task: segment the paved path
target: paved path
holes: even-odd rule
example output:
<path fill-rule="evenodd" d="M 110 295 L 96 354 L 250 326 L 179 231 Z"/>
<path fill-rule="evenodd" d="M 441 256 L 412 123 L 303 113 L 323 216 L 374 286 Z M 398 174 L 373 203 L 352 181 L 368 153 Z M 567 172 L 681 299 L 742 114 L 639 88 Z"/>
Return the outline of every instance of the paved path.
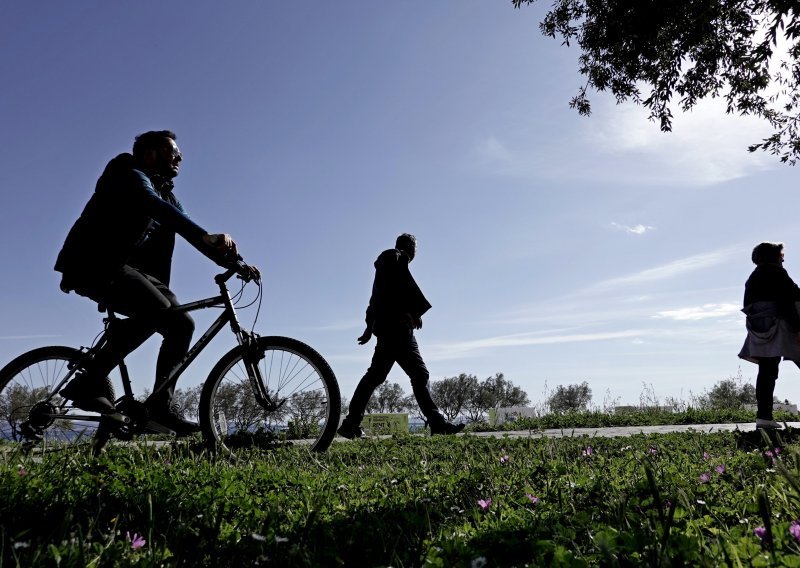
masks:
<path fill-rule="evenodd" d="M 528 430 L 501 432 L 484 432 L 474 433 L 470 435 L 501 437 L 529 437 L 538 438 L 579 437 L 583 436 L 596 437 L 617 437 L 632 436 L 642 434 L 656 434 L 693 431 L 709 433 L 713 432 L 738 430 L 744 432 L 755 431 L 755 423 L 748 423 L 719 424 L 669 425 L 590 428 Z M 792 428 L 800 428 L 800 422 L 787 422 L 786 425 Z"/>

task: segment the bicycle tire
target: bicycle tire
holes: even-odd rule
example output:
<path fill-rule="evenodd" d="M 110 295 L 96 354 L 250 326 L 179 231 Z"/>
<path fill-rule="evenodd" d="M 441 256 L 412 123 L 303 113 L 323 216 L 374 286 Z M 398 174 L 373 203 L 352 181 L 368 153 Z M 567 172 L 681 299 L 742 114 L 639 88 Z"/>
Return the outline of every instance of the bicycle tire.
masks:
<path fill-rule="evenodd" d="M 201 427 L 205 438 L 212 448 L 235 457 L 237 452 L 249 447 L 273 447 L 287 440 L 303 440 L 311 445 L 311 451 L 325 451 L 332 442 L 339 424 L 341 405 L 340 392 L 336 378 L 330 366 L 318 352 L 303 342 L 287 337 L 271 336 L 257 338 L 258 363 L 266 391 L 281 404 L 278 409 L 267 409 L 256 402 L 243 359 L 246 349 L 241 346 L 234 348 L 222 357 L 209 374 L 202 391 L 199 407 Z"/>
<path fill-rule="evenodd" d="M 99 415 L 75 409 L 67 401 L 57 394 L 52 397 L 49 403 L 45 401 L 53 388 L 85 358 L 85 353 L 77 349 L 65 346 L 49 346 L 32 350 L 17 357 L 0 370 L 0 439 L 7 443 L 19 444 L 26 452 L 37 446 L 43 451 L 51 451 L 79 445 L 89 445 L 96 432 L 98 421 L 68 420 L 70 415 L 97 416 L 99 422 Z M 26 422 L 35 424 L 39 435 L 35 437 L 27 436 L 18 428 Z M 63 418 L 41 420 L 44 414 L 60 414 Z"/>

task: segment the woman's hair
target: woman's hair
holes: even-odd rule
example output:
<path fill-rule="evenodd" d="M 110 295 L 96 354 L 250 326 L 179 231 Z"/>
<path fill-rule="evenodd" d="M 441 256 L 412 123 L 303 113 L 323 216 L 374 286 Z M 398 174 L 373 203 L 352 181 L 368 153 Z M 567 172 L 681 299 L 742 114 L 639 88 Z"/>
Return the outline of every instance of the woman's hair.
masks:
<path fill-rule="evenodd" d="M 781 253 L 784 247 L 783 243 L 767 242 L 762 242 L 753 249 L 751 257 L 753 263 L 759 265 L 769 263 L 780 263 L 781 259 Z"/>
<path fill-rule="evenodd" d="M 413 235 L 408 233 L 404 233 L 397 237 L 395 247 L 400 250 L 406 251 L 407 252 L 415 250 L 416 246 L 416 237 Z"/>

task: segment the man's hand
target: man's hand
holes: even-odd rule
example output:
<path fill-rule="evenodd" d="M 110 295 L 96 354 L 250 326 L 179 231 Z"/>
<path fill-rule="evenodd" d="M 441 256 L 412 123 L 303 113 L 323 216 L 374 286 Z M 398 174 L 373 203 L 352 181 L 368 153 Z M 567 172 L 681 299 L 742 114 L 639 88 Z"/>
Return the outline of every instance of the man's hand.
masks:
<path fill-rule="evenodd" d="M 367 343 L 371 339 L 372 335 L 372 334 L 369 328 L 366 328 L 362 335 L 358 338 L 358 341 L 359 345 L 363 345 Z"/>
<path fill-rule="evenodd" d="M 207 234 L 202 237 L 203 242 L 207 245 L 227 255 L 235 256 L 238 254 L 237 245 L 231 236 L 227 234 Z"/>
<path fill-rule="evenodd" d="M 410 325 L 412 329 L 421 329 L 422 327 L 422 322 L 421 318 L 413 315 L 409 313 L 407 316 L 409 324 Z"/>

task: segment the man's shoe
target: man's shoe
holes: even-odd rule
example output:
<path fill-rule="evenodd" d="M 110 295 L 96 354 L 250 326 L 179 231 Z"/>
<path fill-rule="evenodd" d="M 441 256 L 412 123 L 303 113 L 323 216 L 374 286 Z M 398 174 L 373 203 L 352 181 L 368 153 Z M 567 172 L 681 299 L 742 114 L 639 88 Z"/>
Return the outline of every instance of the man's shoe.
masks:
<path fill-rule="evenodd" d="M 771 429 L 773 430 L 778 429 L 782 429 L 782 425 L 773 420 L 764 419 L 756 418 L 756 429 Z"/>
<path fill-rule="evenodd" d="M 169 405 L 167 406 L 159 406 L 147 407 L 149 420 L 169 429 L 175 432 L 178 437 L 190 435 L 201 431 L 201 427 L 196 423 L 185 419 L 178 409 L 175 406 Z"/>
<path fill-rule="evenodd" d="M 337 431 L 339 435 L 345 438 L 349 439 L 353 439 L 362 438 L 364 435 L 364 431 L 360 426 L 356 426 L 346 421 L 344 421 Z"/>
<path fill-rule="evenodd" d="M 73 406 L 82 410 L 104 414 L 117 413 L 112 401 L 114 397 L 114 389 L 108 376 L 99 381 L 88 375 L 81 372 L 59 391 L 59 395 L 68 400 L 72 401 Z"/>
<path fill-rule="evenodd" d="M 446 422 L 442 422 L 444 423 L 436 425 L 432 424 L 430 425 L 431 435 L 454 435 L 460 432 L 465 429 L 465 424 L 454 424 Z"/>

